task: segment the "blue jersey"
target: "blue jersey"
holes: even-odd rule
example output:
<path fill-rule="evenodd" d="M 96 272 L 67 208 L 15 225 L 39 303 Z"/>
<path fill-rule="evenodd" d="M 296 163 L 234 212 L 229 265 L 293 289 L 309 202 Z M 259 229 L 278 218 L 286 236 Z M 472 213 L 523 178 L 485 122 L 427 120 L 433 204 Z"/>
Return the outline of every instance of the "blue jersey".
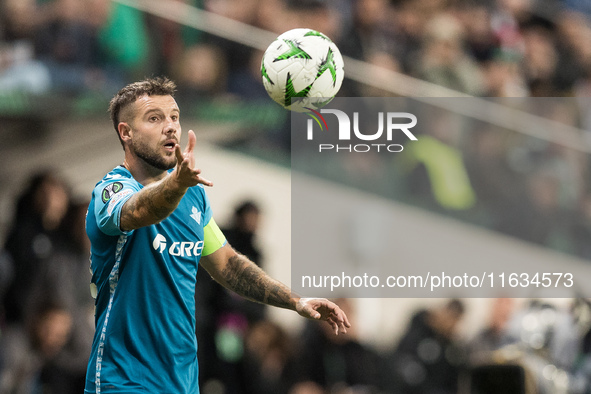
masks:
<path fill-rule="evenodd" d="M 96 329 L 86 377 L 85 393 L 199 393 L 198 380 L 197 344 L 195 334 L 195 291 L 197 267 L 200 257 L 212 253 L 225 244 L 225 239 L 213 219 L 209 201 L 201 185 L 189 189 L 173 213 L 160 223 L 129 231 L 120 230 L 120 216 L 122 207 L 127 200 L 143 188 L 124 167 L 119 166 L 104 177 L 94 189 L 87 216 L 86 230 L 91 242 L 92 289 L 96 298 L 95 324 Z"/>

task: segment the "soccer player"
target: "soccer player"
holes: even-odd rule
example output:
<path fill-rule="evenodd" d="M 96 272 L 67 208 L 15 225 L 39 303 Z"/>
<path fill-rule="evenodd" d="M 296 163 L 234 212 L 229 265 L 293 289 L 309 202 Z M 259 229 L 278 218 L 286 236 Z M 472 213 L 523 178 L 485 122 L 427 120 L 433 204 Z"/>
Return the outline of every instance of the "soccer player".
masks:
<path fill-rule="evenodd" d="M 273 279 L 245 257 L 233 250 L 216 224 L 204 186 L 213 186 L 195 166 L 193 154 L 196 138 L 192 130 L 188 132 L 188 143 L 182 153 L 179 145 L 181 130 L 179 109 L 173 95 L 176 84 L 165 78 L 155 78 L 133 83 L 120 90 L 111 101 L 109 108 L 114 127 L 125 152 L 123 164 L 110 171 L 95 187 L 88 210 L 86 230 L 91 241 L 92 288 L 96 299 L 95 334 L 88 366 L 85 393 L 199 393 L 194 293 L 198 262 L 218 282 L 249 300 L 296 311 L 304 317 L 327 321 L 337 335 L 351 326 L 345 314 L 336 304 L 324 299 L 299 298 L 285 285 Z"/>

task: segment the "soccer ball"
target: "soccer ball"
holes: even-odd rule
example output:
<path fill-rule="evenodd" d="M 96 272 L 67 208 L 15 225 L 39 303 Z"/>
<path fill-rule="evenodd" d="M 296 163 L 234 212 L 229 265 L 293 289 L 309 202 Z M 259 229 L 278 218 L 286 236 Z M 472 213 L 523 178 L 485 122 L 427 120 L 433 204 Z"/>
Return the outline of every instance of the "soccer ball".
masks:
<path fill-rule="evenodd" d="M 286 32 L 277 37 L 267 49 L 262 58 L 261 71 L 264 86 L 270 97 L 285 108 L 297 112 L 309 112 L 308 108 L 317 109 L 325 105 L 332 100 L 340 88 L 344 75 L 344 65 L 342 57 L 337 47 L 326 35 L 311 29 L 298 28 Z"/>

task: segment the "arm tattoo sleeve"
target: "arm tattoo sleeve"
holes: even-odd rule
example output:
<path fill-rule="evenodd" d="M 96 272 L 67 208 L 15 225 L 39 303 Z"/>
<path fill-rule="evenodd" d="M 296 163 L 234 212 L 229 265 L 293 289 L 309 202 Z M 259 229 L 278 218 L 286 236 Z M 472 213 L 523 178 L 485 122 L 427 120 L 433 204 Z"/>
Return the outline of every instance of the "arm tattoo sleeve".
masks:
<path fill-rule="evenodd" d="M 240 295 L 254 301 L 278 307 L 290 309 L 294 309 L 290 289 L 282 283 L 271 278 L 260 268 L 242 255 L 237 254 L 230 258 L 222 273 L 222 277 L 226 283 L 226 286 Z"/>
<path fill-rule="evenodd" d="M 148 186 L 127 201 L 121 213 L 121 220 L 122 228 L 127 229 L 133 229 L 156 223 L 166 218 L 176 207 L 185 192 L 172 189 L 164 182 L 160 183 Z"/>

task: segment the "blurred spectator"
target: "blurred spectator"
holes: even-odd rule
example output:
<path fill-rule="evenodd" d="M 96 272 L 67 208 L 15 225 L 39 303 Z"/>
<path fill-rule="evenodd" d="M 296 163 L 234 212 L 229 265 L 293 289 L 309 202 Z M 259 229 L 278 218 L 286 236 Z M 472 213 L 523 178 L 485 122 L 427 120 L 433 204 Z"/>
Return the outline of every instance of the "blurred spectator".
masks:
<path fill-rule="evenodd" d="M 529 95 L 529 91 L 525 81 L 521 73 L 519 63 L 520 59 L 516 53 L 509 51 L 495 50 L 488 61 L 485 62 L 482 67 L 485 86 L 485 91 L 484 95 L 488 97 L 523 97 Z"/>
<path fill-rule="evenodd" d="M 0 349 L 2 349 L 0 356 L 2 360 L 0 364 L 3 368 L 0 372 L 0 393 L 23 394 L 52 392 L 68 394 L 75 392 L 70 389 L 69 380 L 53 373 L 52 366 L 55 357 L 68 341 L 71 332 L 72 322 L 72 317 L 66 309 L 56 304 L 48 303 L 43 303 L 36 306 L 31 316 L 31 320 L 25 325 L 18 323 L 12 324 L 1 337 Z"/>
<path fill-rule="evenodd" d="M 585 74 L 591 65 L 591 44 L 587 38 L 591 36 L 591 29 L 589 25 L 589 21 L 580 14 L 568 12 L 561 12 L 557 17 L 555 21 L 556 27 L 553 32 L 555 37 L 558 54 L 558 60 L 556 80 L 560 95 L 571 96 L 575 91 L 578 82 Z"/>
<path fill-rule="evenodd" d="M 177 80 L 179 82 L 178 95 L 179 100 L 185 103 L 195 103 L 199 100 L 215 98 L 225 92 L 227 75 L 226 62 L 224 55 L 218 48 L 212 45 L 204 44 L 199 44 L 189 48 L 184 52 L 176 70 Z"/>
<path fill-rule="evenodd" d="M 526 50 L 523 64 L 524 66 L 524 73 L 530 87 L 532 96 L 537 97 L 553 97 L 557 95 L 558 91 L 556 84 L 556 76 L 559 58 L 557 50 L 551 33 L 544 25 L 534 25 L 522 30 Z"/>
<path fill-rule="evenodd" d="M 203 40 L 203 32 L 192 27 L 181 25 L 169 19 L 147 14 L 146 21 L 151 49 L 148 62 L 151 68 L 151 72 L 156 75 L 168 75 L 175 69 L 175 65 L 181 58 L 186 49 L 198 44 Z M 185 4 L 202 8 L 203 0 L 174 0 L 170 2 L 170 6 L 181 5 Z"/>
<path fill-rule="evenodd" d="M 247 0 L 243 1 L 235 0 L 230 0 L 226 1 L 220 0 L 204 0 L 204 9 L 250 25 L 256 25 L 257 21 L 259 0 Z M 253 50 L 249 47 L 231 40 L 212 35 L 207 35 L 203 40 L 208 44 L 221 50 L 226 62 L 227 70 L 231 72 L 242 69 L 245 59 L 249 59 Z"/>
<path fill-rule="evenodd" d="M 428 208 L 458 211 L 468 210 L 476 204 L 476 197 L 470 181 L 461 151 L 456 147 L 461 133 L 461 117 L 457 115 L 439 109 L 433 108 L 428 116 L 422 117 L 428 121 L 420 129 L 425 133 L 409 144 L 405 148 L 400 157 L 401 164 L 407 172 L 407 178 L 411 195 L 417 201 L 422 201 Z"/>
<path fill-rule="evenodd" d="M 263 320 L 256 323 L 249 329 L 245 339 L 245 353 L 242 363 L 242 380 L 241 385 L 245 394 L 286 394 L 292 385 L 295 378 L 294 351 L 294 343 L 285 331 L 278 325 L 269 321 Z"/>
<path fill-rule="evenodd" d="M 243 68 L 230 73 L 228 80 L 228 92 L 237 96 L 242 99 L 247 101 L 258 100 L 267 102 L 268 98 L 267 92 L 261 82 L 261 60 L 263 55 L 263 51 L 254 51 L 251 55 Z"/>
<path fill-rule="evenodd" d="M 469 347 L 470 357 L 470 363 L 473 365 L 479 365 L 485 363 L 489 363 L 493 361 L 493 352 L 502 348 L 519 340 L 520 338 L 510 337 L 508 330 L 508 325 L 513 315 L 515 308 L 515 300 L 508 298 L 499 298 L 493 300 L 488 323 L 472 340 Z"/>
<path fill-rule="evenodd" d="M 51 88 L 51 76 L 49 71 L 43 63 L 33 58 L 34 53 L 32 43 L 25 41 L 18 41 L 11 44 L 0 44 L 0 91 L 8 92 L 11 91 L 18 91 L 29 92 L 35 94 L 42 94 L 48 92 Z"/>
<path fill-rule="evenodd" d="M 339 392 L 348 390 L 359 390 L 363 392 L 371 392 L 378 389 L 381 383 L 379 373 L 381 369 L 378 355 L 372 350 L 359 342 L 354 326 L 344 335 L 335 336 L 332 330 L 314 322 L 309 322 L 298 340 L 299 353 L 297 357 L 298 378 L 298 390 L 303 390 L 303 382 L 314 392 L 314 383 L 328 392 Z M 339 304 L 346 312 L 350 319 L 355 320 L 352 303 L 347 299 L 338 299 Z"/>
<path fill-rule="evenodd" d="M 97 61 L 101 68 L 119 79 L 115 84 L 121 86 L 120 79 L 135 80 L 138 75 L 144 76 L 150 69 L 151 65 L 147 63 L 150 47 L 146 21 L 143 14 L 140 10 L 118 3 L 107 0 L 93 0 L 91 11 L 94 18 L 93 23 L 98 30 L 97 35 L 98 44 Z"/>
<path fill-rule="evenodd" d="M 30 311 L 33 306 L 42 302 L 52 302 L 63 306 L 72 318 L 72 325 L 69 339 L 59 353 L 55 355 L 52 365 L 52 375 L 60 376 L 72 387 L 72 391 L 79 393 L 84 390 L 87 364 L 94 333 L 94 300 L 90 293 L 89 286 L 91 277 L 89 269 L 90 244 L 85 229 L 85 218 L 89 202 L 85 201 L 71 205 L 62 223 L 62 233 L 51 256 L 45 259 L 35 276 L 29 279 L 32 283 L 32 290 L 27 304 Z"/>
<path fill-rule="evenodd" d="M 256 12 L 254 25 L 262 28 L 262 29 L 270 31 L 278 35 L 288 30 L 285 24 L 288 19 L 286 18 L 287 14 L 287 5 L 285 0 L 259 0 L 259 6 Z"/>
<path fill-rule="evenodd" d="M 591 66 L 591 43 L 588 38 L 591 37 L 591 23 L 588 17 L 578 13 L 572 12 L 564 12 L 558 15 L 556 35 L 561 53 L 561 57 L 565 57 L 560 66 L 566 67 L 571 73 L 569 82 L 573 83 L 588 71 Z"/>
<path fill-rule="evenodd" d="M 339 39 L 333 38 L 337 43 L 342 54 L 353 58 L 369 60 L 372 54 L 378 52 L 395 54 L 397 42 L 391 22 L 389 19 L 393 17 L 393 8 L 389 1 L 385 0 L 361 0 L 353 2 L 353 22 L 348 31 L 343 33 Z"/>
<path fill-rule="evenodd" d="M 422 43 L 424 27 L 428 20 L 422 12 L 419 2 L 409 0 L 400 2 L 394 11 L 392 23 L 395 29 L 395 40 L 397 44 L 397 57 L 402 61 L 403 70 L 407 73 L 412 73 L 416 70 L 416 65 L 419 61 L 420 51 Z"/>
<path fill-rule="evenodd" d="M 256 245 L 256 234 L 260 226 L 261 216 L 261 210 L 258 204 L 250 200 L 246 200 L 235 206 L 234 214 L 231 220 L 231 225 L 223 229 L 224 234 L 231 245 L 258 265 L 261 266 L 262 260 L 262 255 L 259 249 Z"/>
<path fill-rule="evenodd" d="M 464 304 L 458 300 L 451 300 L 445 304 L 429 310 L 421 310 L 414 315 L 406 332 L 402 337 L 390 358 L 391 365 L 388 376 L 391 380 L 389 390 L 394 392 L 425 394 L 456 394 L 458 389 L 458 381 L 462 367 L 465 362 L 465 352 L 459 345 L 456 339 L 458 325 L 464 313 Z"/>
<path fill-rule="evenodd" d="M 484 91 L 484 85 L 481 71 L 476 63 L 464 52 L 463 43 L 465 33 L 461 24 L 452 16 L 443 14 L 435 17 L 427 23 L 425 32 L 423 48 L 417 72 L 419 77 L 433 83 L 472 95 L 481 95 Z"/>
<path fill-rule="evenodd" d="M 286 31 L 292 28 L 307 28 L 319 31 L 336 41 L 340 33 L 339 28 L 340 23 L 339 16 L 339 12 L 334 9 L 329 3 L 323 0 L 284 0 L 287 6 L 286 9 L 287 13 L 286 18 L 283 22 L 289 25 L 282 25 L 282 31 Z"/>
<path fill-rule="evenodd" d="M 4 0 L 0 5 L 1 9 L 0 18 L 4 32 L 4 39 L 9 42 L 26 39 L 33 39 L 37 28 L 41 25 L 53 19 L 56 13 L 56 9 L 51 2 L 46 2 L 40 4 L 35 0 Z"/>
<path fill-rule="evenodd" d="M 482 63 L 491 59 L 499 48 L 499 39 L 494 33 L 491 22 L 492 16 L 490 6 L 484 2 L 476 1 L 463 1 L 458 4 L 457 11 L 457 15 L 465 30 L 465 39 L 469 53 L 476 61 Z"/>
<path fill-rule="evenodd" d="M 64 181 L 55 175 L 54 171 L 48 170 L 32 176 L 26 189 L 18 198 L 12 225 L 5 246 L 14 263 L 14 279 L 7 292 L 4 301 L 6 317 L 9 322 L 22 322 L 25 316 L 26 303 L 33 289 L 32 278 L 36 277 L 44 262 L 48 258 L 54 253 L 59 235 L 59 229 L 67 210 L 70 198 L 70 192 Z"/>
<path fill-rule="evenodd" d="M 259 4 L 259 0 L 247 0 L 243 1 L 239 0 L 205 0 L 204 5 L 207 10 L 226 17 L 235 20 L 248 24 L 254 24 Z"/>

